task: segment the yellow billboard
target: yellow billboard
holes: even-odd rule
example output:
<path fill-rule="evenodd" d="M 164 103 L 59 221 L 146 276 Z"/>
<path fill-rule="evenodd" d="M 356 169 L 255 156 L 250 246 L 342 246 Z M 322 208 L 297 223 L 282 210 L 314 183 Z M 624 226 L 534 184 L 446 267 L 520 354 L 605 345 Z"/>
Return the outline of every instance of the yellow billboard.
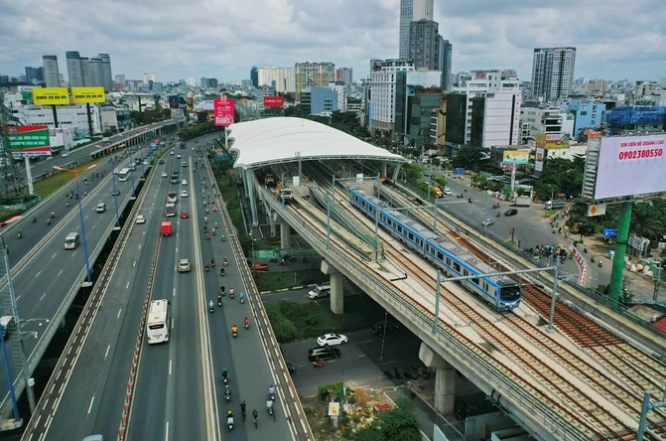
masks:
<path fill-rule="evenodd" d="M 568 134 L 556 133 L 550 133 L 546 134 L 537 134 L 536 139 L 536 147 L 551 149 L 569 148 L 570 144 L 570 138 Z"/>
<path fill-rule="evenodd" d="M 70 105 L 69 93 L 67 88 L 36 88 L 32 90 L 33 96 L 33 103 L 36 105 Z"/>
<path fill-rule="evenodd" d="M 503 156 L 503 164 L 520 164 L 524 165 L 529 163 L 529 151 L 504 151 Z"/>
<path fill-rule="evenodd" d="M 73 102 L 78 104 L 95 103 L 103 103 L 106 101 L 104 87 L 72 87 L 72 94 Z"/>

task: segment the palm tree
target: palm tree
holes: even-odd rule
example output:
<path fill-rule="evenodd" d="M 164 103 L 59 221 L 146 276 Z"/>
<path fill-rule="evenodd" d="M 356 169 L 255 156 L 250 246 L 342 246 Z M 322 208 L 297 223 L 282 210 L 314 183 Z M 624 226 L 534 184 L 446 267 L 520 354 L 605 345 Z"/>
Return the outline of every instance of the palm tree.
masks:
<path fill-rule="evenodd" d="M 639 236 L 654 239 L 663 235 L 664 231 L 664 223 L 661 217 L 661 212 L 658 210 L 650 203 L 642 202 L 644 203 L 636 203 L 633 208 L 630 230 Z"/>

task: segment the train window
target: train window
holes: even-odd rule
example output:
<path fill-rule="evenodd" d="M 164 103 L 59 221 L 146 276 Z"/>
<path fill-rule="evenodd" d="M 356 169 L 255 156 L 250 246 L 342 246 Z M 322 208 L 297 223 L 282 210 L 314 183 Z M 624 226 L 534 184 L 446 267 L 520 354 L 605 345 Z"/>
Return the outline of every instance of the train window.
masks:
<path fill-rule="evenodd" d="M 448 256 L 446 259 L 447 266 L 448 264 L 450 267 L 451 263 L 451 260 Z"/>
<path fill-rule="evenodd" d="M 483 289 L 486 291 L 488 291 L 488 284 L 489 283 L 485 282 L 483 284 Z"/>
<path fill-rule="evenodd" d="M 479 279 L 477 278 L 473 279 L 470 279 L 470 281 L 478 286 L 479 284 Z"/>
<path fill-rule="evenodd" d="M 454 270 L 459 273 L 461 268 L 459 264 L 456 262 L 454 262 L 453 265 Z"/>
<path fill-rule="evenodd" d="M 414 238 L 413 234 L 410 232 L 408 232 L 408 238 L 411 240 L 415 239 Z"/>
<path fill-rule="evenodd" d="M 444 257 L 443 258 L 443 253 L 441 251 L 437 251 L 437 256 L 439 260 L 443 261 Z"/>
<path fill-rule="evenodd" d="M 468 270 L 466 269 L 463 270 L 463 275 L 466 276 L 470 275 L 469 274 Z"/>

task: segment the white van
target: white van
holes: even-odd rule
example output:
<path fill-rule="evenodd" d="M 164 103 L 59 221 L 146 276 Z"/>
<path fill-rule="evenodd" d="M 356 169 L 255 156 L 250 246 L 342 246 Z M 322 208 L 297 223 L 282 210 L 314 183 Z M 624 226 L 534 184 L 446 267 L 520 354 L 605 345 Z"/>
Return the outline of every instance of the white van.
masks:
<path fill-rule="evenodd" d="M 64 244 L 64 248 L 67 250 L 72 250 L 77 248 L 80 242 L 80 236 L 78 232 L 73 232 L 75 233 L 69 233 L 66 237 Z"/>
<path fill-rule="evenodd" d="M 309 299 L 314 299 L 326 297 L 330 295 L 330 288 L 331 290 L 330 284 L 325 284 L 321 285 L 316 285 L 308 294 Z"/>

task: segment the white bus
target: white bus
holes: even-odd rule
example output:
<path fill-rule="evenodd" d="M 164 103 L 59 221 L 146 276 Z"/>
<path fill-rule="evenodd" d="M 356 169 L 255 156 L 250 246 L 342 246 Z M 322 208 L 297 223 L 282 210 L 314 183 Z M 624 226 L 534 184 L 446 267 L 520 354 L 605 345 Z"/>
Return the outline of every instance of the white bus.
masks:
<path fill-rule="evenodd" d="M 170 334 L 169 333 L 171 317 L 171 305 L 169 301 L 165 299 L 151 301 L 146 330 L 149 344 L 155 344 L 169 341 Z"/>
<path fill-rule="evenodd" d="M 128 168 L 122 168 L 118 173 L 119 181 L 124 182 L 128 180 L 130 173 L 130 169 Z"/>

